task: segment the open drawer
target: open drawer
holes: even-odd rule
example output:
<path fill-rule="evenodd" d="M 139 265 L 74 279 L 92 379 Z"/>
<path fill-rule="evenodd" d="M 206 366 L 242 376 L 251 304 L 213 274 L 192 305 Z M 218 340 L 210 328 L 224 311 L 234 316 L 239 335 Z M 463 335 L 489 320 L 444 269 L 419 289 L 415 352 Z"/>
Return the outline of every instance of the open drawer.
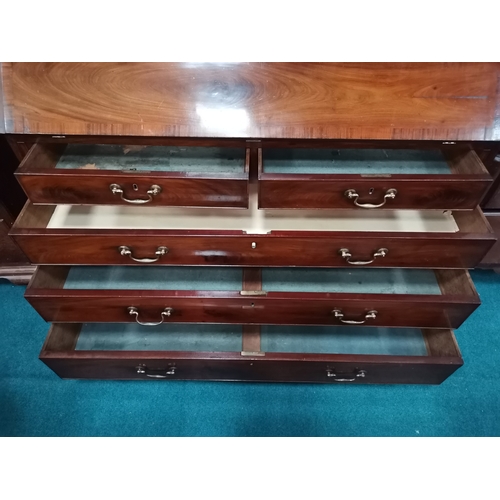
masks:
<path fill-rule="evenodd" d="M 378 329 L 319 327 L 254 327 L 235 325 L 162 325 L 146 332 L 137 325 L 107 324 L 53 324 L 40 354 L 40 359 L 62 378 L 152 380 L 211 380 L 339 383 L 396 384 L 439 384 L 464 363 L 451 330 Z"/>
<path fill-rule="evenodd" d="M 252 193 L 250 210 L 147 207 L 137 210 L 132 207 L 91 206 L 85 207 L 67 205 L 51 206 L 35 206 L 28 201 L 9 234 L 13 237 L 33 264 L 168 265 L 343 267 L 474 268 L 497 240 L 480 209 L 451 213 L 409 210 L 370 212 L 365 210 L 353 211 L 257 210 L 256 193 Z"/>
<path fill-rule="evenodd" d="M 244 208 L 248 207 L 249 150 L 232 148 L 200 147 L 64 144 L 35 144 L 28 153 L 16 172 L 16 176 L 31 201 L 36 204 L 113 205 L 156 205 L 206 207 L 231 207 Z"/>
<path fill-rule="evenodd" d="M 391 327 L 456 328 L 478 307 L 480 301 L 469 275 L 466 270 L 352 269 L 281 268 L 248 269 L 217 267 L 141 267 L 119 266 L 100 267 L 78 266 L 40 266 L 34 275 L 25 293 L 26 298 L 45 320 L 53 322 L 136 322 L 146 327 L 166 323 L 221 323 L 315 325 L 358 325 Z"/>
<path fill-rule="evenodd" d="M 492 178 L 476 153 L 469 148 L 444 146 L 440 149 L 430 150 L 388 149 L 314 149 L 296 148 L 259 150 L 259 208 L 367 209 L 437 209 L 470 210 L 477 206 L 492 182 Z"/>

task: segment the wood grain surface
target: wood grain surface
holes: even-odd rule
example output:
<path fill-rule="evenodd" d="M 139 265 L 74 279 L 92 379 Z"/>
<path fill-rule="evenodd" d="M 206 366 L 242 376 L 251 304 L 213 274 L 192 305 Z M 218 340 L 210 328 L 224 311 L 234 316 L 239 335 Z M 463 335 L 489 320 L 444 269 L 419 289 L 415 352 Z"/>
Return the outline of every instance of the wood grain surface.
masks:
<path fill-rule="evenodd" d="M 336 139 L 491 140 L 500 140 L 499 63 L 2 63 L 6 133 L 35 134 L 130 135 L 138 136 Z"/>

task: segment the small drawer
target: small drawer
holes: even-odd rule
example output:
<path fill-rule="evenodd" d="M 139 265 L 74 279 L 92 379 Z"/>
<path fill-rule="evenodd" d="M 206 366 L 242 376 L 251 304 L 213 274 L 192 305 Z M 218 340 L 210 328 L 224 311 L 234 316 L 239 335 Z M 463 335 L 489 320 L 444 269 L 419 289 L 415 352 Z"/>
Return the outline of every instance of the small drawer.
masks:
<path fill-rule="evenodd" d="M 45 320 L 55 322 L 136 322 L 145 326 L 154 326 L 165 323 L 224 323 L 314 325 L 363 325 L 373 327 L 457 328 L 479 305 L 480 301 L 467 270 L 355 269 L 271 268 L 242 270 L 237 268 L 211 267 L 151 267 L 109 266 L 102 267 L 76 266 L 70 267 L 40 266 L 26 290 L 25 297 Z"/>
<path fill-rule="evenodd" d="M 244 149 L 208 147 L 138 146 L 71 144 L 35 144 L 28 153 L 16 172 L 16 176 L 31 201 L 35 204 L 45 204 L 163 206 L 228 207 L 244 208 L 248 207 L 249 150 Z"/>
<path fill-rule="evenodd" d="M 361 209 L 381 210 L 408 209 L 435 209 L 472 210 L 477 206 L 492 182 L 492 178 L 476 153 L 463 147 L 445 147 L 435 150 L 379 149 L 259 149 L 259 208 Z"/>
<path fill-rule="evenodd" d="M 9 233 L 34 264 L 149 265 L 257 266 L 339 267 L 356 268 L 362 266 L 381 268 L 474 268 L 497 240 L 480 209 L 451 213 L 406 210 L 373 212 L 357 211 L 258 210 L 253 202 L 250 210 L 175 208 L 166 207 L 134 209 L 130 207 L 35 206 L 28 202 Z"/>
<path fill-rule="evenodd" d="M 300 382 L 343 384 L 439 384 L 463 364 L 462 358 L 453 333 L 448 330 L 336 328 L 332 327 L 252 327 L 236 325 L 163 325 L 147 331 L 134 324 L 75 324 L 69 325 L 53 324 L 40 354 L 42 361 L 62 378 L 142 380 L 186 380 Z"/>

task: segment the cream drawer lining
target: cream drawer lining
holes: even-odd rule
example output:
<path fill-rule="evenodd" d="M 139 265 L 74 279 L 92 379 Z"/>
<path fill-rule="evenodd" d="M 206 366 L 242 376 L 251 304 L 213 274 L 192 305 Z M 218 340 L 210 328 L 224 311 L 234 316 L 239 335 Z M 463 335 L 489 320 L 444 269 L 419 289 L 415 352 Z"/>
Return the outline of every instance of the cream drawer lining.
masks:
<path fill-rule="evenodd" d="M 52 229 L 137 229 L 243 231 L 249 234 L 264 234 L 274 231 L 342 231 L 385 232 L 427 232 L 454 233 L 459 231 L 458 227 L 451 213 L 440 211 L 394 210 L 388 211 L 348 210 L 344 211 L 326 210 L 259 210 L 257 204 L 257 192 L 251 192 L 249 209 L 191 208 L 163 207 L 132 207 L 119 205 L 99 206 L 58 205 L 46 227 Z"/>

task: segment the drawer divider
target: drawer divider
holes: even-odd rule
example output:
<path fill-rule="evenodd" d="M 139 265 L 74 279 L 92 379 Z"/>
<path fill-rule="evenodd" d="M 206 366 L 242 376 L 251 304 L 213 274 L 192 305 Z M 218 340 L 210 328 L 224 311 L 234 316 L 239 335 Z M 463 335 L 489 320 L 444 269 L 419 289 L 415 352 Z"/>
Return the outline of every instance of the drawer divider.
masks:
<path fill-rule="evenodd" d="M 242 349 L 241 356 L 263 356 L 266 354 L 261 352 L 261 329 L 260 325 L 242 325 Z"/>

